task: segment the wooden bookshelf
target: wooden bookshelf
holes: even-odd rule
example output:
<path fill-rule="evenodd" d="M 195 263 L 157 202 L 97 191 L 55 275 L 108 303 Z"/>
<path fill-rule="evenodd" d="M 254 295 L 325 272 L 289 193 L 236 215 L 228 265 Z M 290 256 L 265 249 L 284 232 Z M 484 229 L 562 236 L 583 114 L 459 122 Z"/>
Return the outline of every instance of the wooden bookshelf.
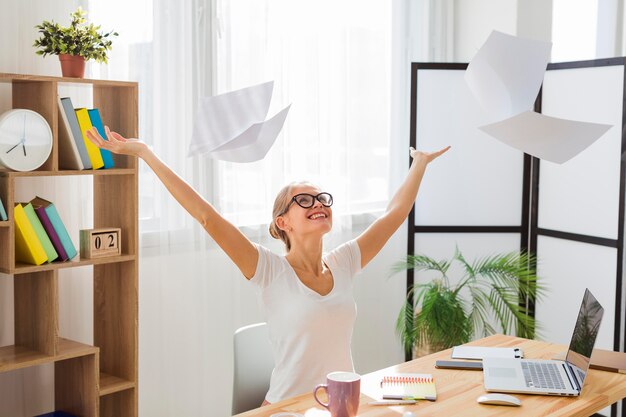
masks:
<path fill-rule="evenodd" d="M 59 128 L 60 118 L 57 100 L 59 86 L 80 84 L 91 86 L 93 90 L 93 107 L 98 108 L 103 120 L 114 130 L 131 137 L 138 137 L 138 85 L 133 82 L 96 80 L 0 73 L 0 83 L 11 84 L 12 108 L 25 108 L 36 111 L 46 119 L 53 131 L 53 150 L 47 161 L 35 171 L 21 173 L 0 168 L 0 195 L 8 215 L 8 221 L 0 221 L 0 272 L 14 276 L 14 345 L 0 347 L 0 373 L 54 362 L 54 389 L 55 409 L 86 417 L 137 417 L 138 303 L 138 175 L 136 158 L 122 155 L 113 155 L 115 167 L 110 169 L 76 171 L 59 168 L 59 153 L 67 151 L 59 147 Z M 91 176 L 93 180 L 93 225 L 80 225 L 81 228 L 118 227 L 122 230 L 121 246 L 124 252 L 119 256 L 91 259 L 76 258 L 66 262 L 54 262 L 37 266 L 20 263 L 15 261 L 15 227 L 13 223 L 13 211 L 17 179 L 25 178 Z M 61 269 L 80 267 L 92 265 L 94 300 L 93 347 L 59 336 L 58 274 Z M 70 236 L 78 249 L 78 236 Z M 65 223 L 73 220 L 59 213 Z"/>

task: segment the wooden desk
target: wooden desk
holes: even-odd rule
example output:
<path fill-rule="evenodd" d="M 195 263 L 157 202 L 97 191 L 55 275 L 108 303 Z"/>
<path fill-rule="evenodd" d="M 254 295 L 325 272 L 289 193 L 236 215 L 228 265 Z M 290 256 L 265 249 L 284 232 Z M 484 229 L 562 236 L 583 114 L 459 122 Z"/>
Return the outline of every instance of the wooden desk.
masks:
<path fill-rule="evenodd" d="M 451 349 L 368 374 L 362 376 L 361 389 L 362 393 L 358 416 L 363 417 L 402 416 L 404 411 L 412 411 L 416 417 L 423 416 L 525 416 L 588 416 L 626 397 L 626 375 L 590 369 L 580 397 L 568 397 L 513 394 L 522 400 L 522 407 L 512 407 L 481 405 L 476 402 L 476 398 L 485 393 L 483 386 L 483 376 L 481 371 L 448 370 L 434 368 L 435 360 L 450 359 Z M 371 406 L 366 404 L 373 399 L 379 399 L 380 394 L 379 383 L 382 376 L 391 372 L 403 372 L 432 373 L 435 379 L 438 395 L 436 402 L 422 401 L 415 405 L 403 406 Z M 526 358 L 549 359 L 565 350 L 566 346 L 501 335 L 495 335 L 469 343 L 472 345 L 502 347 L 522 347 Z M 239 417 L 267 417 L 280 412 L 297 412 L 309 417 L 330 417 L 329 413 L 315 402 L 311 393 L 296 397 L 240 414 Z"/>

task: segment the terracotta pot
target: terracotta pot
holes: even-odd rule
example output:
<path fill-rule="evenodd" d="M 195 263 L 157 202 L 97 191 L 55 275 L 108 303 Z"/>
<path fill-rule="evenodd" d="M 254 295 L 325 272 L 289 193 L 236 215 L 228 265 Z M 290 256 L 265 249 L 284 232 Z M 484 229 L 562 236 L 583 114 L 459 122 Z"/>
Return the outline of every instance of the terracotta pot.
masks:
<path fill-rule="evenodd" d="M 59 58 L 61 65 L 62 73 L 63 77 L 84 78 L 85 62 L 84 57 L 65 54 L 59 54 Z"/>

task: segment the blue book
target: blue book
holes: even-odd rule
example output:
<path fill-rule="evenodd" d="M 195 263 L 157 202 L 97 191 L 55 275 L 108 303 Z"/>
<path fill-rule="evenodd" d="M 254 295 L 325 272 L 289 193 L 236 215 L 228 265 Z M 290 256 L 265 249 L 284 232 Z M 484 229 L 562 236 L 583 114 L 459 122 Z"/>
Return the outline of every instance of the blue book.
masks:
<path fill-rule="evenodd" d="M 8 220 L 6 211 L 5 210 L 4 206 L 1 199 L 0 200 L 0 219 L 1 221 L 5 221 Z"/>
<path fill-rule="evenodd" d="M 45 212 L 61 243 L 67 255 L 67 259 L 72 259 L 77 255 L 77 251 L 55 207 L 53 203 L 37 196 L 36 198 L 32 200 L 36 205 L 44 208 Z"/>
<path fill-rule="evenodd" d="M 92 125 L 96 128 L 104 140 L 107 140 L 107 138 L 103 123 L 98 109 L 97 108 L 93 109 L 89 109 L 88 112 Z M 102 157 L 105 169 L 112 168 L 114 164 L 111 152 L 107 150 L 101 148 L 100 150 Z"/>
<path fill-rule="evenodd" d="M 52 412 L 36 416 L 34 417 L 76 417 L 75 415 L 71 414 L 61 411 L 54 411 L 56 412 Z"/>

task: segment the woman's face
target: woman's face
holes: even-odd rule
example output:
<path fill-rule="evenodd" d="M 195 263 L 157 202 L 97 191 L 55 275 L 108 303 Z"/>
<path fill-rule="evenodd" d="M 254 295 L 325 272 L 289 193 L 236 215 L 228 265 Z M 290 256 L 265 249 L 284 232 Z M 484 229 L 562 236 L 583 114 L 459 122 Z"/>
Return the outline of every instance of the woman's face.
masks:
<path fill-rule="evenodd" d="M 322 192 L 319 188 L 312 186 L 295 186 L 291 193 L 292 200 L 288 209 L 282 216 L 284 225 L 283 229 L 292 235 L 302 235 L 314 233 L 322 235 L 329 232 L 332 227 L 332 209 L 323 205 L 317 198 L 313 198 L 313 205 L 308 208 L 301 207 L 297 202 L 293 201 L 293 197 L 299 194 L 308 194 L 312 196 L 317 196 Z M 319 196 L 324 201 L 329 201 L 324 198 L 325 196 Z M 305 200 L 310 200 L 311 197 L 304 197 Z"/>

